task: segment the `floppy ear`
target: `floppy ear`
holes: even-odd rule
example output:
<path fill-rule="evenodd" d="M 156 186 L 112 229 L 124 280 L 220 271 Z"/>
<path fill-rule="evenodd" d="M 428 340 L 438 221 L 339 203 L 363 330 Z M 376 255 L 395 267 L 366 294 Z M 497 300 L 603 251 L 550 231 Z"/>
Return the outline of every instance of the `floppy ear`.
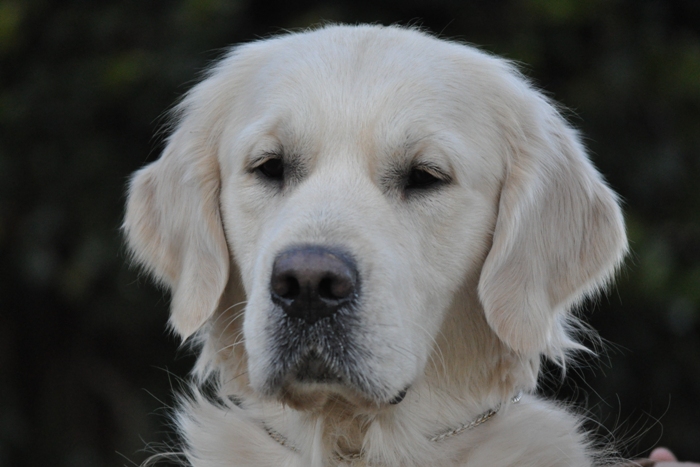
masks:
<path fill-rule="evenodd" d="M 516 351 L 523 353 L 544 353 L 560 357 L 566 349 L 579 347 L 567 334 L 567 313 L 572 306 L 604 285 L 609 280 L 625 254 L 627 246 L 623 220 L 616 195 L 609 189 L 588 159 L 577 135 L 547 100 L 528 89 L 526 102 L 510 108 L 511 121 L 504 123 L 503 127 L 511 152 L 499 203 L 499 209 L 491 249 L 485 261 L 478 289 L 488 322 L 499 338 Z"/>
<path fill-rule="evenodd" d="M 171 289 L 172 295 L 170 324 L 184 340 L 193 334 L 215 311 L 228 279 L 230 261 L 219 209 L 220 176 L 218 163 L 214 151 L 200 131 L 190 127 L 185 118 L 171 138 L 161 158 L 135 173 L 130 184 L 124 228 L 129 246 L 135 259 L 140 263 L 157 279 Z"/>

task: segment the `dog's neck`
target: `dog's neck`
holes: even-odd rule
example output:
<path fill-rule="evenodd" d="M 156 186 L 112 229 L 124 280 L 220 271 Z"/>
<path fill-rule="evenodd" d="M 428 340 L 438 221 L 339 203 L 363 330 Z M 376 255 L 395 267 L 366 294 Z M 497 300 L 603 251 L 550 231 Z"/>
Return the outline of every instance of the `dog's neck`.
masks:
<path fill-rule="evenodd" d="M 367 431 L 369 420 L 363 422 L 356 418 L 340 417 L 343 426 L 335 426 L 336 429 L 325 429 L 323 438 L 333 438 L 323 443 L 331 447 L 334 458 L 339 461 L 353 461 L 362 459 L 363 455 L 361 443 L 357 441 L 365 437 L 363 433 Z M 495 417 L 500 411 L 504 404 L 500 404 L 469 421 L 443 431 L 428 438 L 429 442 L 439 443 L 478 427 Z M 299 453 L 300 449 L 290 441 L 288 437 L 267 425 L 263 420 L 262 425 L 270 438 L 291 451 Z M 522 392 L 519 392 L 508 401 L 511 404 L 519 403 L 522 397 Z M 342 434 L 342 436 L 329 436 L 329 433 Z M 339 401 L 338 406 L 344 405 Z M 327 417 L 326 420 L 333 418 Z"/>

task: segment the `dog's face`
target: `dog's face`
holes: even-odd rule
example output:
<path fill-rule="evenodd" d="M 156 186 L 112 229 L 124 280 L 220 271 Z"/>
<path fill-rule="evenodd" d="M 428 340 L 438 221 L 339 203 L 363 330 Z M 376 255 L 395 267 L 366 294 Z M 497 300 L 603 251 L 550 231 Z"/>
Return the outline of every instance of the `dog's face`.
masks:
<path fill-rule="evenodd" d="M 386 403 L 397 397 L 419 375 L 428 356 L 443 315 L 463 278 L 482 262 L 495 220 L 498 188 L 503 172 L 503 160 L 483 157 L 499 150 L 495 147 L 479 148 L 472 136 L 489 130 L 456 102 L 441 79 L 431 79 L 431 71 L 423 65 L 428 56 L 402 57 L 398 63 L 390 60 L 400 51 L 345 48 L 333 46 L 267 64 L 263 73 L 277 77 L 268 84 L 260 74 L 253 81 L 263 83 L 242 102 L 243 124 L 225 136 L 226 154 L 220 154 L 222 178 L 221 209 L 228 240 L 238 264 L 248 299 L 243 325 L 251 385 L 261 393 L 291 397 L 317 389 L 332 389 Z M 377 74 L 387 76 L 379 89 L 373 84 Z M 331 291 L 335 284 L 345 288 L 337 297 Z M 310 77 L 308 83 L 295 84 L 301 75 Z M 293 289 L 284 300 L 285 287 Z"/>
<path fill-rule="evenodd" d="M 608 277 L 626 248 L 621 218 L 615 199 L 587 160 L 573 133 L 546 100 L 528 86 L 507 64 L 467 47 L 438 40 L 408 29 L 337 27 L 260 42 L 236 49 L 183 101 L 180 124 L 161 159 L 135 175 L 125 225 L 135 256 L 174 290 L 172 326 L 186 338 L 216 312 L 235 304 L 219 302 L 228 282 L 239 277 L 246 301 L 241 317 L 249 386 L 260 396 L 277 398 L 301 407 L 328 394 L 338 394 L 353 402 L 381 405 L 399 401 L 406 390 L 420 378 L 430 357 L 451 350 L 434 348 L 447 312 L 459 312 L 458 289 L 478 287 L 479 307 L 461 312 L 484 314 L 492 332 L 512 351 L 527 356 L 558 352 L 572 345 L 565 332 L 565 309 Z M 464 328 L 464 339 L 480 339 Z"/>

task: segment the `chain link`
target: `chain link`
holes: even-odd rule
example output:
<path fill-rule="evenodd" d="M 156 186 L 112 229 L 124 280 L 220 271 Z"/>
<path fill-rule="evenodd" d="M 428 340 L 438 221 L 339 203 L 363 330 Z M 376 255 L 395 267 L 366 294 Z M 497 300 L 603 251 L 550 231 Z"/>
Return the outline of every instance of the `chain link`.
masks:
<path fill-rule="evenodd" d="M 502 408 L 503 404 L 499 404 L 494 408 L 488 410 L 470 422 L 465 424 L 461 424 L 455 428 L 449 430 L 429 438 L 429 442 L 439 442 L 451 437 L 458 435 L 463 432 L 474 428 L 486 422 L 495 416 Z M 268 427 L 267 425 L 262 425 L 270 437 L 281 445 L 295 452 L 299 452 L 298 448 L 289 442 L 287 438 L 278 432 Z M 335 458 L 340 461 L 348 461 L 352 462 L 361 459 L 363 455 L 361 451 L 359 452 L 342 455 L 336 453 Z M 510 399 L 510 404 L 516 404 L 522 399 L 522 392 L 520 392 Z"/>
<path fill-rule="evenodd" d="M 496 415 L 501 409 L 503 404 L 499 404 L 499 405 L 478 416 L 477 418 L 470 422 L 465 424 L 462 424 L 455 428 L 434 436 L 429 439 L 432 442 L 439 442 L 447 438 L 449 438 L 476 427 L 486 422 Z M 522 392 L 520 392 L 510 400 L 511 404 L 516 404 L 522 399 Z"/>

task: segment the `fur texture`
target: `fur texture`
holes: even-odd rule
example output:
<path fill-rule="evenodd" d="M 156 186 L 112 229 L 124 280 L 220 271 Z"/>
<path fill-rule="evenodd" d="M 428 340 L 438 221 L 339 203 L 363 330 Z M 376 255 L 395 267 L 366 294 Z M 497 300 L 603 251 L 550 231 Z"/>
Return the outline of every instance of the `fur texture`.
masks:
<path fill-rule="evenodd" d="M 591 466 L 593 461 L 576 415 L 532 395 L 543 356 L 564 363 L 568 352 L 581 348 L 569 334 L 576 323 L 569 310 L 608 282 L 626 252 L 626 235 L 617 199 L 588 160 L 578 136 L 550 102 L 505 61 L 469 47 L 408 29 L 373 26 L 331 26 L 312 31 L 285 35 L 233 48 L 178 105 L 176 122 L 163 156 L 132 177 L 124 228 L 135 259 L 172 292 L 171 327 L 183 338 L 199 342 L 194 395 L 183 404 L 178 421 L 186 442 L 186 457 L 192 466 L 504 466 Z M 301 244 L 345 251 L 357 267 L 358 289 L 354 306 L 312 326 L 290 319 L 271 298 L 270 277 L 279 254 Z M 501 403 L 502 411 L 483 425 L 436 443 L 428 438 L 472 420 Z M 334 378 L 302 378 L 298 369 L 312 360 Z M 203 397 L 196 388 L 213 380 L 219 403 Z M 519 390 L 527 393 L 519 404 L 507 404 Z M 282 176 L 267 169 L 282 166 Z"/>

